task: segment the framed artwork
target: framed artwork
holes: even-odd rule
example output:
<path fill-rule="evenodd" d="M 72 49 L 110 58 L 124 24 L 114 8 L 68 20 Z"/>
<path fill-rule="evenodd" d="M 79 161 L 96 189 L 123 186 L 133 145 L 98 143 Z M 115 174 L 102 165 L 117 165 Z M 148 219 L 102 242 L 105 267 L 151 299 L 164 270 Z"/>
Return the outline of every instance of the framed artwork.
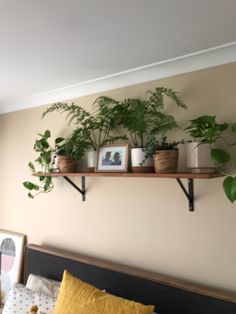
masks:
<path fill-rule="evenodd" d="M 128 144 L 112 144 L 106 146 L 100 147 L 98 155 L 97 166 L 96 171 L 101 172 L 127 172 L 128 166 Z"/>
<path fill-rule="evenodd" d="M 22 265 L 23 259 L 23 253 L 25 242 L 25 235 L 11 232 L 0 229 L 0 282 L 1 300 L 1 304 L 5 304 L 7 294 L 9 290 L 13 287 L 14 283 L 19 282 L 21 278 Z"/>

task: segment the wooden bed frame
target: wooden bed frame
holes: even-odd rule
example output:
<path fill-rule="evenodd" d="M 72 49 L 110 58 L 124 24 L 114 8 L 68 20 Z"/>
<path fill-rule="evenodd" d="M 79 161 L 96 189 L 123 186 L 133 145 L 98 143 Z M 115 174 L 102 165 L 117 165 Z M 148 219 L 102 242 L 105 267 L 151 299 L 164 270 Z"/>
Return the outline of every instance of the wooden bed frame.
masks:
<path fill-rule="evenodd" d="M 195 284 L 179 280 L 166 276 L 153 273 L 103 260 L 45 246 L 41 246 L 30 244 L 25 248 L 24 281 L 26 281 L 29 274 L 31 273 L 60 281 L 65 268 L 74 275 L 87 282 L 97 287 L 115 295 L 134 300 L 142 303 L 155 305 L 155 311 L 159 314 L 236 314 L 236 293 L 210 288 Z"/>

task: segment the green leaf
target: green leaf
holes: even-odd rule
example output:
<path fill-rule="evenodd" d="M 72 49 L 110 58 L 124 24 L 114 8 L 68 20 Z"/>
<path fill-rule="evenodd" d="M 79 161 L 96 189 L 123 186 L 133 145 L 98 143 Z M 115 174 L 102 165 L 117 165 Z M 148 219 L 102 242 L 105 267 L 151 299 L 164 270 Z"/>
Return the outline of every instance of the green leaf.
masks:
<path fill-rule="evenodd" d="M 56 144 L 60 143 L 65 140 L 63 139 L 65 138 L 60 137 L 58 138 L 56 138 L 55 141 Z"/>
<path fill-rule="evenodd" d="M 51 135 L 49 130 L 46 130 L 43 136 L 45 139 L 48 139 Z"/>
<path fill-rule="evenodd" d="M 43 152 L 41 153 L 41 157 L 42 163 L 49 165 L 48 164 L 50 163 L 51 159 L 51 152 L 50 151 L 48 152 Z"/>
<path fill-rule="evenodd" d="M 29 162 L 28 165 L 31 171 L 34 172 L 35 172 L 35 168 L 32 162 Z"/>
<path fill-rule="evenodd" d="M 50 147 L 49 144 L 46 139 L 44 139 L 44 138 L 40 140 L 42 148 L 43 150 L 44 148 L 44 150 L 49 148 Z"/>
<path fill-rule="evenodd" d="M 29 198 L 33 199 L 34 197 L 29 191 L 28 196 Z"/>
<path fill-rule="evenodd" d="M 26 182 L 23 182 L 23 186 L 28 189 L 31 190 L 39 190 L 39 186 L 34 184 L 34 183 L 28 181 L 24 181 Z"/>
<path fill-rule="evenodd" d="M 236 199 L 236 177 L 228 176 L 224 179 L 223 184 L 223 188 L 226 195 L 229 200 L 233 203 Z"/>
<path fill-rule="evenodd" d="M 232 132 L 235 133 L 236 133 L 236 123 L 233 123 L 231 127 Z"/>
<path fill-rule="evenodd" d="M 219 149 L 211 149 L 211 156 L 217 163 L 222 164 L 228 162 L 230 159 L 230 155 L 225 150 Z"/>
<path fill-rule="evenodd" d="M 44 191 L 47 191 L 51 184 L 52 178 L 53 177 L 46 177 L 44 183 Z"/>
<path fill-rule="evenodd" d="M 35 151 L 40 152 L 43 148 L 41 141 L 42 140 L 36 140 L 34 146 Z"/>

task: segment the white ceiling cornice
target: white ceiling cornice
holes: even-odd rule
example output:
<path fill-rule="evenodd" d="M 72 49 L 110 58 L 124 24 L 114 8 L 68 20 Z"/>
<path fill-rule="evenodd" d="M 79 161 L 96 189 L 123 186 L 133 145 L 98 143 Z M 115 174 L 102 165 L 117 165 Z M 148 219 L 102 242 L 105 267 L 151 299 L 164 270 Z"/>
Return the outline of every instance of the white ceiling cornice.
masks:
<path fill-rule="evenodd" d="M 56 102 L 63 101 L 83 96 L 106 91 L 127 86 L 146 82 L 185 73 L 229 63 L 236 61 L 236 42 L 232 42 L 227 44 L 189 54 L 182 56 L 136 68 L 91 80 L 85 82 L 38 94 L 25 98 L 16 100 L 2 104 L 0 108 L 0 114 L 39 106 Z"/>

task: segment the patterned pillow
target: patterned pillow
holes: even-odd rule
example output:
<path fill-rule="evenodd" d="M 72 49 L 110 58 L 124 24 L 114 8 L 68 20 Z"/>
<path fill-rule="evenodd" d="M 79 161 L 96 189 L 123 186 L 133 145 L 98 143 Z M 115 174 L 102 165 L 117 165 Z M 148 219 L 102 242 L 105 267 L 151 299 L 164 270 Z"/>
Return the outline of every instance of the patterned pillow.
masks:
<path fill-rule="evenodd" d="M 37 305 L 39 310 L 38 313 L 42 312 L 48 314 L 52 314 L 54 309 L 55 303 L 56 300 L 51 298 L 48 296 L 38 293 L 36 293 L 28 289 L 23 285 L 19 284 L 16 284 L 14 288 L 9 292 L 7 300 L 4 306 L 2 314 L 30 314 L 30 310 L 33 305 Z"/>
<path fill-rule="evenodd" d="M 35 292 L 50 296 L 52 298 L 57 298 L 58 295 L 61 282 L 60 282 L 45 278 L 44 277 L 32 274 L 30 274 L 27 280 L 26 287 L 27 288 Z"/>

